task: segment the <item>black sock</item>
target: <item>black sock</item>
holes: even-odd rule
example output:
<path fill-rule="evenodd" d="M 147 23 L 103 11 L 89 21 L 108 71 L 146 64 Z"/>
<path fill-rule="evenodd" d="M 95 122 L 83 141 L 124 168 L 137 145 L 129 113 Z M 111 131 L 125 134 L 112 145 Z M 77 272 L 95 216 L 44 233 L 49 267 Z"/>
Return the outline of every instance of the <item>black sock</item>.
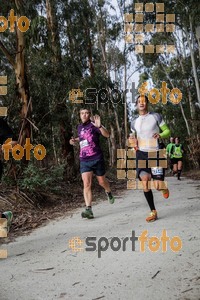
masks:
<path fill-rule="evenodd" d="M 91 210 L 93 208 L 90 206 L 86 206 L 86 210 Z"/>
<path fill-rule="evenodd" d="M 107 192 L 106 191 L 107 195 L 111 197 L 112 195 L 112 193 L 111 192 Z"/>
<path fill-rule="evenodd" d="M 178 179 L 180 179 L 181 173 L 182 170 L 178 170 Z"/>
<path fill-rule="evenodd" d="M 155 208 L 153 196 L 152 190 L 151 190 L 147 192 L 144 192 L 145 197 L 148 203 L 151 210 L 151 211 L 154 210 L 155 210 Z"/>

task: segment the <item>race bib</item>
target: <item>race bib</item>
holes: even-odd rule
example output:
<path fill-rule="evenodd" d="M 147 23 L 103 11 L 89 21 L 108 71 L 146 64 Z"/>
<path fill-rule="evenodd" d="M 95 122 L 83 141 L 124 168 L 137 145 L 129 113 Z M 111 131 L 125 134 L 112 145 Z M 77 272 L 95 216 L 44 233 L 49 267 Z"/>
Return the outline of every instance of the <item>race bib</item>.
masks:
<path fill-rule="evenodd" d="M 80 141 L 80 147 L 81 149 L 89 145 L 87 140 L 82 140 L 84 141 Z"/>
<path fill-rule="evenodd" d="M 151 168 L 152 175 L 163 175 L 163 168 L 159 167 L 155 167 Z"/>
<path fill-rule="evenodd" d="M 179 157 L 181 157 L 182 156 L 180 152 L 176 152 L 175 151 L 174 156 Z"/>

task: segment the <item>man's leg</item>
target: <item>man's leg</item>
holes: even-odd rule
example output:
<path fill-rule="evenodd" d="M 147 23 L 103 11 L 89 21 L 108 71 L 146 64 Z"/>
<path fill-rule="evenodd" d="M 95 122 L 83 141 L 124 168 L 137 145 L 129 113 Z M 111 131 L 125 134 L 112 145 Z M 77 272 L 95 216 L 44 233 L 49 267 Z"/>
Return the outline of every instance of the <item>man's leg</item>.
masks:
<path fill-rule="evenodd" d="M 156 190 L 161 191 L 167 189 L 167 186 L 164 180 L 154 180 L 154 186 Z"/>
<path fill-rule="evenodd" d="M 158 167 L 155 171 L 154 168 L 151 169 L 153 181 L 154 181 L 154 185 L 155 189 L 162 192 L 164 198 L 169 198 L 169 191 L 167 187 L 165 180 L 164 182 L 165 174 L 165 169 L 161 167 Z"/>
<path fill-rule="evenodd" d="M 99 185 L 103 187 L 108 197 L 108 201 L 109 199 L 110 204 L 113 204 L 115 200 L 111 192 L 110 185 L 108 181 L 105 176 L 105 175 L 101 176 L 97 176 L 97 178 Z"/>
<path fill-rule="evenodd" d="M 104 159 L 99 159 L 96 164 L 93 167 L 95 175 L 96 174 L 99 185 L 103 187 L 107 195 L 108 200 L 110 204 L 113 204 L 115 202 L 115 198 L 113 196 L 111 192 L 110 185 L 108 181 L 105 176 L 106 171 L 105 168 L 105 164 Z"/>
<path fill-rule="evenodd" d="M 157 213 L 155 207 L 154 201 L 153 194 L 151 189 L 149 189 L 149 183 L 151 180 L 151 175 L 145 172 L 146 174 L 147 175 L 141 174 L 140 178 L 142 182 L 143 187 L 144 195 L 150 208 L 151 212 L 149 216 L 146 219 L 147 222 L 152 222 L 156 220 L 157 218 Z"/>
<path fill-rule="evenodd" d="M 91 192 L 92 180 L 93 173 L 92 171 L 90 172 L 86 172 L 82 173 L 83 187 L 84 185 L 83 189 L 83 193 L 86 206 L 91 206 L 92 200 L 92 190 Z"/>
<path fill-rule="evenodd" d="M 162 192 L 163 196 L 165 199 L 169 198 L 169 189 L 168 189 L 166 184 L 164 180 L 154 180 L 154 185 L 155 189 Z"/>
<path fill-rule="evenodd" d="M 105 176 L 105 175 L 101 176 L 96 176 L 98 181 L 99 185 L 103 187 L 107 193 L 111 192 L 110 185 L 108 181 Z"/>
<path fill-rule="evenodd" d="M 177 170 L 178 174 L 178 178 L 176 179 L 181 180 L 180 178 L 182 169 L 182 161 L 178 161 Z"/>
<path fill-rule="evenodd" d="M 149 174 L 145 175 L 140 176 L 142 182 L 144 194 L 149 206 L 151 211 L 156 209 L 155 208 L 153 197 L 153 194 L 151 189 L 149 189 L 149 184 L 148 184 L 151 180 L 151 175 Z"/>
<path fill-rule="evenodd" d="M 82 217 L 85 218 L 93 218 L 92 207 L 92 192 L 91 188 L 92 184 L 92 179 L 93 173 L 91 170 L 90 172 L 86 172 L 82 173 L 82 178 L 84 187 L 83 188 L 83 193 L 86 206 L 86 210 L 83 212 L 82 213 Z"/>

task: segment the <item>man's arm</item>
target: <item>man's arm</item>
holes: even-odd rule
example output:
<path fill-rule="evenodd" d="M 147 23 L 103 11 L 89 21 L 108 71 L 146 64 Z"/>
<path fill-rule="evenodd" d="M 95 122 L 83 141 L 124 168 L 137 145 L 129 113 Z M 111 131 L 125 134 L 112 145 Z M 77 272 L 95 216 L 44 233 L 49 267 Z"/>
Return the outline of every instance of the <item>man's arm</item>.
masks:
<path fill-rule="evenodd" d="M 71 137 L 70 141 L 68 142 L 72 145 L 75 145 L 78 141 L 79 143 L 79 137 L 73 138 L 75 137 Z"/>
<path fill-rule="evenodd" d="M 94 120 L 95 121 L 91 123 L 96 127 L 99 128 L 99 129 L 101 133 L 104 137 L 108 138 L 110 135 L 108 131 L 105 127 L 101 125 L 101 121 L 100 116 L 96 115 L 93 117 Z"/>
<path fill-rule="evenodd" d="M 169 128 L 168 127 L 165 123 L 165 122 L 160 114 L 156 113 L 152 113 L 157 123 L 157 124 L 161 130 L 163 132 L 159 133 L 156 133 L 152 136 L 157 139 L 157 138 L 161 137 L 159 138 L 164 138 L 164 139 L 169 137 L 171 133 Z"/>
<path fill-rule="evenodd" d="M 99 127 L 99 129 L 101 133 L 104 137 L 108 138 L 110 135 L 108 131 L 105 127 L 101 125 L 101 127 Z"/>
<path fill-rule="evenodd" d="M 162 133 L 160 133 L 160 137 L 163 138 L 168 138 L 171 134 L 169 127 L 165 124 L 161 126 L 160 127 L 161 131 L 162 129 Z"/>
<path fill-rule="evenodd" d="M 166 124 L 163 125 L 158 127 L 162 130 L 162 133 L 157 133 L 153 134 L 153 137 L 157 139 L 160 138 L 164 138 L 164 139 L 169 137 L 171 134 L 170 130 Z"/>

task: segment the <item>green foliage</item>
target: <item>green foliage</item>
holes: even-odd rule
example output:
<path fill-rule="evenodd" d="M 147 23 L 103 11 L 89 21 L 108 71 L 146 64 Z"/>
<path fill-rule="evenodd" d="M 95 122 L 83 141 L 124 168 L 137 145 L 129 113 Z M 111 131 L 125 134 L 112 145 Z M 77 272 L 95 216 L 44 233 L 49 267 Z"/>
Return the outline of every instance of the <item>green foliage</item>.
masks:
<path fill-rule="evenodd" d="M 23 190 L 31 192 L 38 191 L 36 192 L 43 191 L 57 192 L 60 190 L 60 186 L 63 181 L 63 179 L 64 165 L 60 165 L 52 167 L 49 169 L 40 168 L 32 163 L 30 163 L 24 171 L 23 174 L 22 179 L 18 179 L 18 184 L 21 190 Z"/>

